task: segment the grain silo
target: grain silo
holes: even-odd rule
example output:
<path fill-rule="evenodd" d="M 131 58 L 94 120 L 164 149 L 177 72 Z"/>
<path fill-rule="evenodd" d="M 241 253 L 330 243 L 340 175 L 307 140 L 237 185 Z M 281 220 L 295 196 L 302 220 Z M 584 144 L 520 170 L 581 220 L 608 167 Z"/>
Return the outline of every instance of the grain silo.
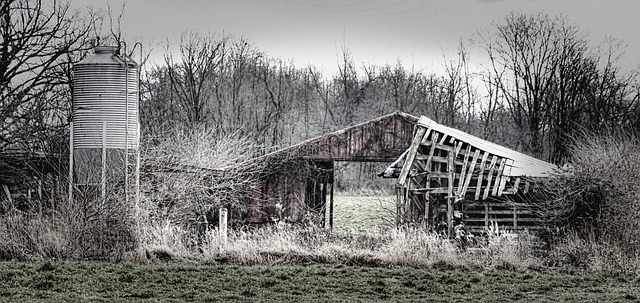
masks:
<path fill-rule="evenodd" d="M 139 159 L 139 117 L 138 113 L 139 95 L 139 65 L 128 57 L 119 55 L 116 47 L 106 46 L 95 47 L 95 53 L 73 66 L 73 89 L 72 120 L 70 130 L 70 176 L 69 199 L 73 200 L 75 195 L 91 199 L 100 197 L 103 201 L 114 194 L 127 200 L 132 192 L 137 192 Z"/>

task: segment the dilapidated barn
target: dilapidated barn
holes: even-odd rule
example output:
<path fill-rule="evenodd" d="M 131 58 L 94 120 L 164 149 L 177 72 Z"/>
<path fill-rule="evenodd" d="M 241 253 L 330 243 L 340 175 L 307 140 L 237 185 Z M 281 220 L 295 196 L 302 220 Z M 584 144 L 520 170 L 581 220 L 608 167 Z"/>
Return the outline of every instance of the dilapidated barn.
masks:
<path fill-rule="evenodd" d="M 239 167 L 260 167 L 258 181 L 255 185 L 251 199 L 256 207 L 245 216 L 248 223 L 263 223 L 275 220 L 283 220 L 289 222 L 302 222 L 308 214 L 317 214 L 316 220 L 332 226 L 333 211 L 334 171 L 336 161 L 372 162 L 393 162 L 409 147 L 418 118 L 405 113 L 397 112 L 361 123 L 341 130 L 335 131 L 265 155 L 240 164 Z M 323 222 L 328 211 L 329 222 Z"/>
<path fill-rule="evenodd" d="M 0 153 L 0 186 L 2 193 L 0 196 L 0 213 L 13 208 L 24 210 L 38 203 L 31 203 L 35 201 L 46 203 L 48 205 L 53 205 L 55 198 L 64 192 L 66 180 L 60 180 L 60 172 L 65 171 L 66 167 L 60 156 L 36 152 L 30 152 L 20 149 L 6 149 Z"/>
<path fill-rule="evenodd" d="M 437 123 L 422 115 L 417 124 L 410 148 L 384 172 L 387 177 L 397 177 L 397 224 L 416 224 L 435 229 L 442 227 L 450 237 L 456 219 L 463 220 L 468 228 L 476 232 L 480 232 L 488 228 L 490 224 L 497 224 L 499 228 L 512 230 L 537 229 L 536 218 L 525 204 L 526 198 L 535 185 L 537 179 L 547 177 L 556 170 L 557 166 L 466 133 Z"/>

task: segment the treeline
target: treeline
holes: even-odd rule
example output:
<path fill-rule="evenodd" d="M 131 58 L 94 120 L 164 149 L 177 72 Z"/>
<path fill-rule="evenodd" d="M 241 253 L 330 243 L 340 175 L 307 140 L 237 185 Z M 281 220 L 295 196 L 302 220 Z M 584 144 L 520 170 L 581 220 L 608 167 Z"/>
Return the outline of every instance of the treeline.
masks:
<path fill-rule="evenodd" d="M 567 144 L 582 133 L 605 129 L 640 129 L 638 69 L 625 70 L 620 66 L 623 50 L 621 42 L 610 38 L 594 48 L 585 33 L 562 17 L 513 13 L 481 35 L 477 45 L 460 44 L 456 58 L 448 58 L 444 65 L 445 73 L 441 75 L 407 67 L 400 62 L 383 66 L 359 65 L 346 46 L 339 55 L 338 73 L 327 78 L 313 66 L 300 68 L 289 62 L 271 58 L 244 40 L 226 36 L 204 36 L 189 32 L 181 36 L 178 55 L 166 54 L 163 62 L 147 69 L 143 80 L 142 123 L 146 134 L 161 134 L 176 128 L 204 125 L 224 135 L 239 131 L 266 148 L 285 146 L 307 138 L 395 111 L 402 111 L 416 115 L 426 115 L 439 122 L 556 163 L 563 163 L 567 157 Z M 481 46 L 489 57 L 488 64 L 472 64 L 468 48 Z"/>
<path fill-rule="evenodd" d="M 403 111 L 418 115 L 422 113 L 449 124 L 460 126 L 467 125 L 473 115 L 463 103 L 467 102 L 460 86 L 461 79 L 451 79 L 408 69 L 399 62 L 393 65 L 377 66 L 358 66 L 348 49 L 344 48 L 339 65 L 339 73 L 329 78 L 313 66 L 298 68 L 293 63 L 271 58 L 244 40 L 226 36 L 204 37 L 190 31 L 181 36 L 178 54 L 166 54 L 163 62 L 147 69 L 143 78 L 143 95 L 141 107 L 141 120 L 145 134 L 163 134 L 174 129 L 201 127 L 211 128 L 222 135 L 239 132 L 267 148 L 277 147 L 299 142 L 304 139 L 395 111 Z"/>
<path fill-rule="evenodd" d="M 400 62 L 380 66 L 360 64 L 345 45 L 338 57 L 338 73 L 328 76 L 313 66 L 301 67 L 277 58 L 277 54 L 266 54 L 249 41 L 226 35 L 205 35 L 195 32 L 184 32 L 178 41 L 168 42 L 161 62 L 145 62 L 141 74 L 141 122 L 145 144 L 155 145 L 174 132 L 185 129 L 204 128 L 222 136 L 232 134 L 247 137 L 262 147 L 261 153 L 395 111 L 427 116 L 439 122 L 552 162 L 563 163 L 568 157 L 567 144 L 580 133 L 605 129 L 640 129 L 640 117 L 638 69 L 621 66 L 622 42 L 611 39 L 594 45 L 586 33 L 565 18 L 538 14 L 511 13 L 502 21 L 488 26 L 489 30 L 474 36 L 475 43 L 460 43 L 456 57 L 445 59 L 443 75 L 416 67 L 409 67 Z M 8 0 L 0 3 L 0 47 L 2 59 L 0 63 L 1 107 L 0 148 L 59 149 L 65 145 L 71 105 L 71 66 L 88 55 L 96 44 L 121 44 L 122 34 L 112 27 L 109 35 L 102 35 L 101 25 L 106 18 L 105 13 L 73 11 L 65 1 L 43 6 L 42 0 Z M 481 48 L 485 52 L 481 58 L 470 58 L 470 48 Z"/>

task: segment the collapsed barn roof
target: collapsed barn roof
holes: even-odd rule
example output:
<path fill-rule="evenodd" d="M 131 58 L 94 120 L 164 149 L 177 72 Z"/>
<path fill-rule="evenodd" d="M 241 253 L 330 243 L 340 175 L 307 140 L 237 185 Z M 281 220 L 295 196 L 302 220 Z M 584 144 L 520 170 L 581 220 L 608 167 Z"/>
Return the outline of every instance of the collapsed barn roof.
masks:
<path fill-rule="evenodd" d="M 533 157 L 510 149 L 494 143 L 474 136 L 459 130 L 442 125 L 422 115 L 417 124 L 451 137 L 461 142 L 467 143 L 478 149 L 482 149 L 486 152 L 505 158 L 506 160 L 502 175 L 507 176 L 516 176 L 543 177 L 547 176 L 558 168 L 556 165 L 543 161 Z"/>
<path fill-rule="evenodd" d="M 397 224 L 424 222 L 427 226 L 436 227 L 444 224 L 447 228 L 447 235 L 452 236 L 453 215 L 456 211 L 464 217 L 470 227 L 478 231 L 488 228 L 491 221 L 497 222 L 500 227 L 514 230 L 537 228 L 534 214 L 528 208 L 518 206 L 529 194 L 536 182 L 541 178 L 549 177 L 559 168 L 555 165 L 477 137 L 456 129 L 441 125 L 422 115 L 416 125 L 411 145 L 399 159 L 395 162 L 382 174 L 386 177 L 397 177 L 396 197 L 397 201 Z"/>

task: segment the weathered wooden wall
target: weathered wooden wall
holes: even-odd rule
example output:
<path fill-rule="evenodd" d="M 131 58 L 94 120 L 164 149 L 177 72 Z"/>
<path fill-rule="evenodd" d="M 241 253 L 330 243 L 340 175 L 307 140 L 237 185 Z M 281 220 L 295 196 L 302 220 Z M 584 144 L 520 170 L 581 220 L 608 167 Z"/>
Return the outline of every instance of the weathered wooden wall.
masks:
<path fill-rule="evenodd" d="M 409 146 L 418 118 L 407 114 L 396 112 L 303 142 L 246 162 L 242 165 L 259 165 L 264 168 L 260 181 L 262 202 L 253 203 L 265 205 L 262 220 L 267 222 L 272 216 L 291 222 L 300 222 L 308 217 L 309 213 L 316 214 L 315 218 L 323 222 L 325 211 L 331 217 L 334 177 L 334 161 L 380 162 L 391 162 L 398 158 Z M 279 207 L 283 208 L 283 213 L 277 213 Z M 278 209 L 273 205 L 279 205 Z"/>

